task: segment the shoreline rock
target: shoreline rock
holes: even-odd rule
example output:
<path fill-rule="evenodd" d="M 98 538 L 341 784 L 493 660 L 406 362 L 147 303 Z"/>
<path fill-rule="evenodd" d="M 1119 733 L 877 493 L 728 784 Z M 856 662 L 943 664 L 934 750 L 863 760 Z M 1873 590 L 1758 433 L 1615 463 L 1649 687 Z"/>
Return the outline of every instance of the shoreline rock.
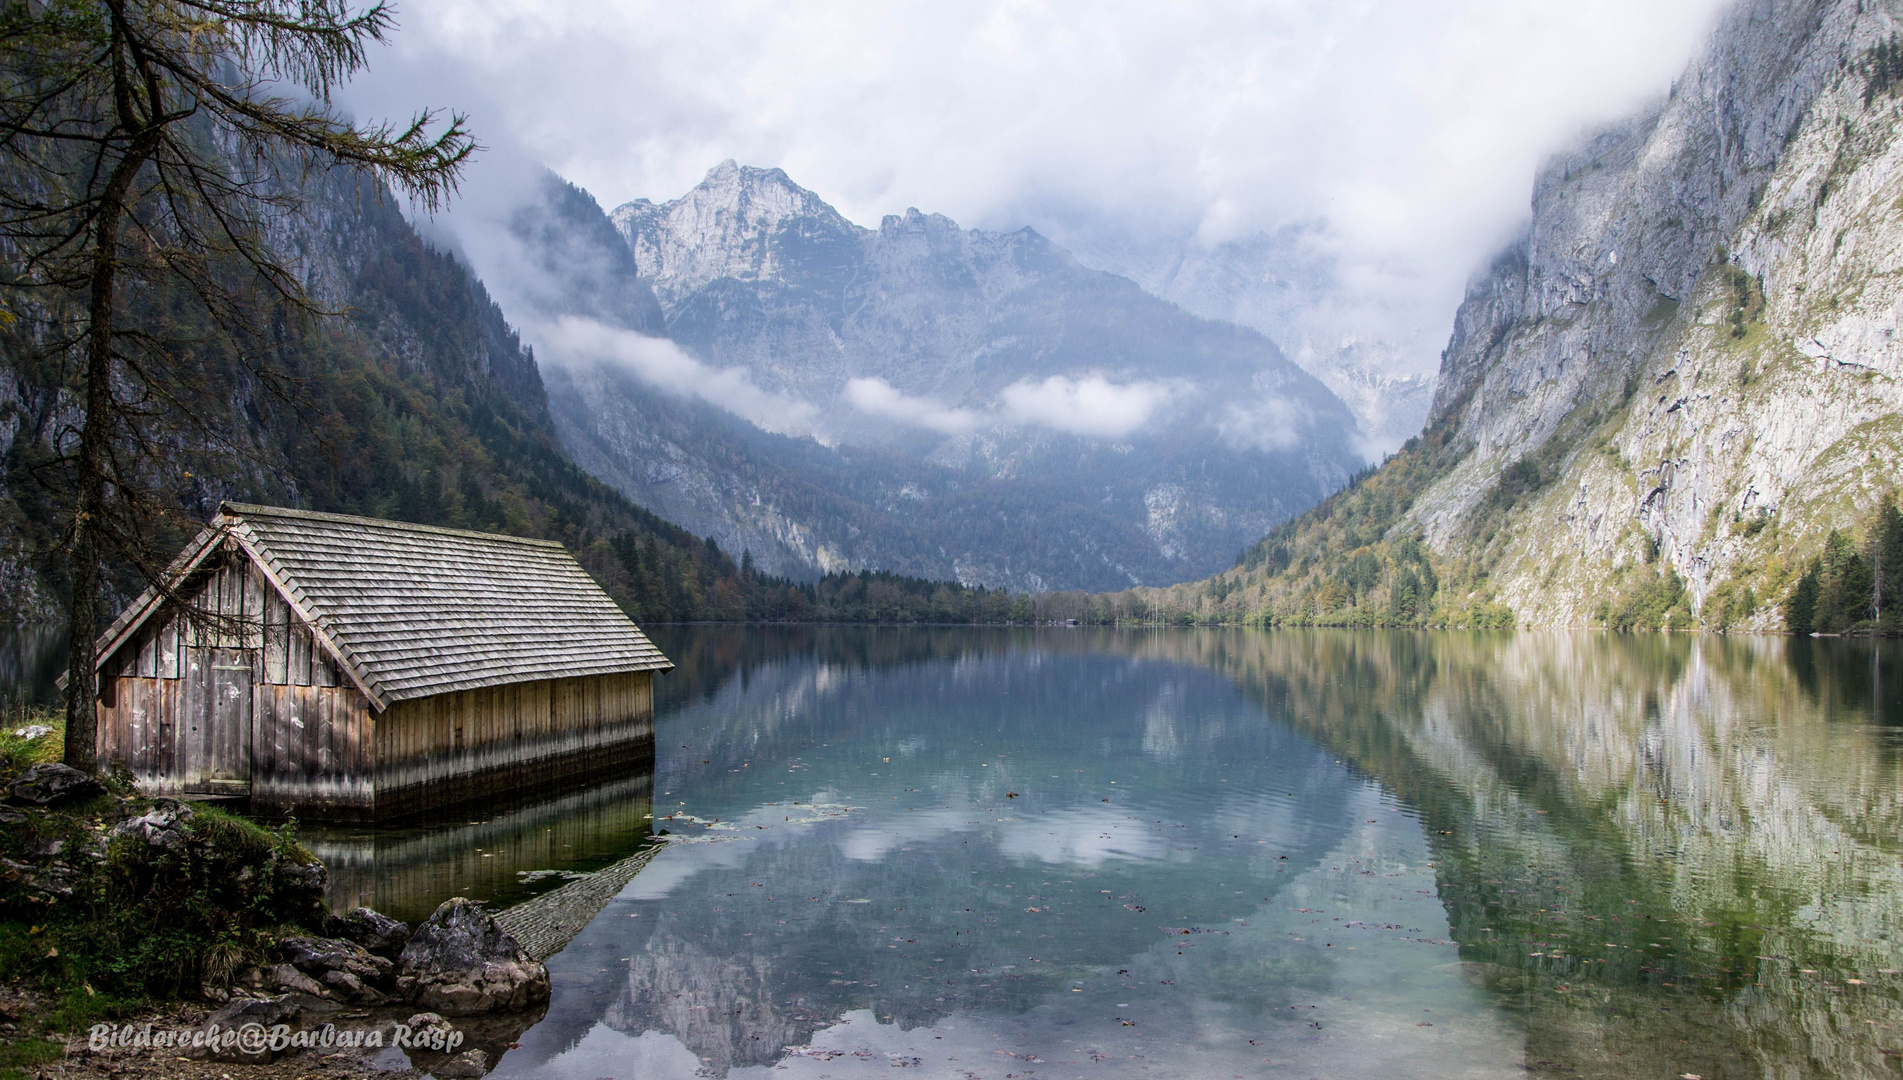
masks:
<path fill-rule="evenodd" d="M 418 1007 L 450 1017 L 474 1016 L 492 1012 L 524 1010 L 549 1001 L 551 983 L 545 966 L 531 958 L 511 935 L 501 929 L 481 904 L 459 896 L 445 901 L 413 933 L 401 955 L 397 992 Z"/>
<path fill-rule="evenodd" d="M 359 907 L 344 915 L 326 917 L 324 929 L 329 936 L 353 942 L 369 952 L 394 962 L 399 960 L 410 937 L 410 929 L 406 924 L 367 907 Z"/>

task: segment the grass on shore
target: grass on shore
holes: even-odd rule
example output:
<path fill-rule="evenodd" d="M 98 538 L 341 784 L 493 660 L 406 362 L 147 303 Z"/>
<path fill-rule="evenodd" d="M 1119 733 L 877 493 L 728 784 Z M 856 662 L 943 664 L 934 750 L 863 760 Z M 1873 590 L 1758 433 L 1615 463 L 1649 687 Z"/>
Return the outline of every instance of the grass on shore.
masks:
<path fill-rule="evenodd" d="M 43 1067 L 64 1057 L 64 1041 L 48 1033 L 79 1031 L 100 1019 L 119 1012 L 121 1004 L 96 992 L 88 994 L 83 986 L 71 986 L 56 996 L 46 1009 L 20 1009 L 21 1015 L 6 1014 L 5 1022 L 16 1025 L 14 1030 L 0 1037 L 0 1080 L 25 1080 L 41 1074 Z M 64 711 L 50 706 L 27 707 L 0 717 L 0 777 L 10 778 L 35 764 L 60 761 L 64 749 Z M 0 922 L 0 966 L 12 968 L 14 958 L 26 953 L 37 927 L 8 920 Z M 51 730 L 33 739 L 18 734 L 37 725 Z"/>
<path fill-rule="evenodd" d="M 60 761 L 63 754 L 65 723 L 64 711 L 50 706 L 34 706 L 0 716 L 0 777 L 11 778 L 34 764 Z M 36 738 L 25 738 L 17 733 L 35 727 L 50 728 L 50 733 Z"/>

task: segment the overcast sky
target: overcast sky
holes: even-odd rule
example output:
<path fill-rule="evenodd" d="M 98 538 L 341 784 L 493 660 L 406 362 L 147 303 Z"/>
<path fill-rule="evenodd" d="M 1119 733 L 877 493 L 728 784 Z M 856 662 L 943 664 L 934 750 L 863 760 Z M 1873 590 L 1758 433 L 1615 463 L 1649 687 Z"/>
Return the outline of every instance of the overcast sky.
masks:
<path fill-rule="evenodd" d="M 864 225 L 914 205 L 972 226 L 1091 230 L 1208 244 L 1296 221 L 1327 223 L 1348 265 L 1402 267 L 1399 279 L 1444 299 L 1523 222 L 1537 161 L 1589 125 L 1619 117 L 1665 91 L 1709 30 L 1718 0 L 989 0 L 856 3 L 845 0 L 402 0 L 399 32 L 345 99 L 360 116 L 400 116 L 421 105 L 467 109 L 484 141 L 536 157 L 593 193 L 606 209 L 634 197 L 675 198 L 722 158 L 781 168 Z"/>

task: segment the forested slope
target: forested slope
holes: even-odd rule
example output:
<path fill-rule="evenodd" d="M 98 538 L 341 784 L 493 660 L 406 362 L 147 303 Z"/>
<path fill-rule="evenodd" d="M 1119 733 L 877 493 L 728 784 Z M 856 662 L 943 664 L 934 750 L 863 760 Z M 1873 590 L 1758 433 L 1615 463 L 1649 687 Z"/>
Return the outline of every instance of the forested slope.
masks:
<path fill-rule="evenodd" d="M 228 498 L 556 539 L 568 546 L 633 617 L 643 620 L 875 617 L 891 620 L 1003 618 L 1004 596 L 868 575 L 797 586 L 754 573 L 712 544 L 641 509 L 573 464 L 554 434 L 538 366 L 479 281 L 453 257 L 429 245 L 406 220 L 387 191 L 353 173 L 337 171 L 312 181 L 303 213 L 287 222 L 278 244 L 297 265 L 312 296 L 334 316 L 298 319 L 280 312 L 255 332 L 266 336 L 276 380 L 256 379 L 184 295 L 141 295 L 128 310 L 130 325 L 171 342 L 172 360 L 190 375 L 190 399 L 149 403 L 143 438 L 126 443 L 160 502 L 150 520 L 152 550 L 169 553 Z M 43 320 L 26 316 L 1 328 L 5 365 L 0 386 L 0 616 L 16 622 L 57 620 L 62 614 L 64 475 L 58 455 L 76 419 L 69 351 L 56 348 Z M 58 304 L 43 293 L 8 292 L 4 311 L 44 315 Z M 142 586 L 133 566 L 119 566 L 108 608 L 116 609 Z"/>

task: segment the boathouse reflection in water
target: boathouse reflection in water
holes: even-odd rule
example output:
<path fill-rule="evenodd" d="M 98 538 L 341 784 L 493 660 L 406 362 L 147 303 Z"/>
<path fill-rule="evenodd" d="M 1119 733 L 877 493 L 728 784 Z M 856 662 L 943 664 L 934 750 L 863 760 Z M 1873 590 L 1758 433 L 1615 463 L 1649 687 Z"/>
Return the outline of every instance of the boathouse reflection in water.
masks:
<path fill-rule="evenodd" d="M 464 896 L 502 909 L 625 859 L 652 843 L 653 753 L 652 745 L 631 764 L 629 775 L 577 790 L 533 793 L 466 804 L 396 826 L 301 826 L 298 838 L 330 868 L 326 901 L 334 912 L 365 905 L 412 924 L 428 917 L 437 905 L 451 896 Z"/>

